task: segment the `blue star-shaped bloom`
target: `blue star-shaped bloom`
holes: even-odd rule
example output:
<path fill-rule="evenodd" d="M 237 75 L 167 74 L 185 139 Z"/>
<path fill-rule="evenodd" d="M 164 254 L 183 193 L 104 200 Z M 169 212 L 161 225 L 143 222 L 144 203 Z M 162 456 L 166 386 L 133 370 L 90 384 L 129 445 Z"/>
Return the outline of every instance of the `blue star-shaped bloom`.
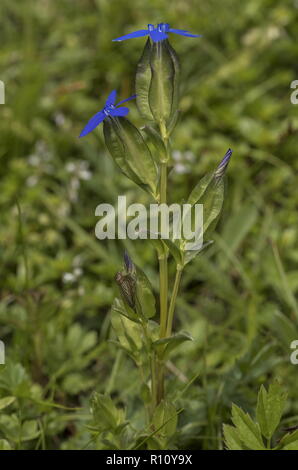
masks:
<path fill-rule="evenodd" d="M 117 92 L 113 90 L 108 97 L 105 104 L 104 108 L 95 114 L 89 121 L 82 131 L 79 137 L 83 137 L 95 129 L 103 120 L 109 116 L 126 116 L 129 112 L 129 108 L 123 106 L 119 108 L 120 105 L 130 100 L 134 99 L 137 95 L 134 95 L 120 102 L 116 106 L 115 104 Z"/>
<path fill-rule="evenodd" d="M 167 38 L 169 33 L 173 33 L 189 37 L 201 37 L 201 35 L 192 34 L 186 30 L 174 29 L 169 27 L 171 26 L 167 23 L 161 23 L 156 26 L 152 25 L 153 24 L 148 24 L 148 28 L 144 30 L 140 30 L 136 31 L 112 40 L 115 41 L 122 41 L 127 39 L 149 35 L 153 42 L 158 42 L 163 40 Z"/>

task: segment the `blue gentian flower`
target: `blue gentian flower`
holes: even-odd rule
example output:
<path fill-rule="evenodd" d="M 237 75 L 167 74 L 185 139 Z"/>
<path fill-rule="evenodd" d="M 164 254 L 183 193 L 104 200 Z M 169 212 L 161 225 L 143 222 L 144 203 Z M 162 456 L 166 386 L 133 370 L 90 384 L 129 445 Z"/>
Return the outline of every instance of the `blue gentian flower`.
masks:
<path fill-rule="evenodd" d="M 109 116 L 126 116 L 129 112 L 129 108 L 123 106 L 119 108 L 120 105 L 130 100 L 134 99 L 137 95 L 134 95 L 120 102 L 116 106 L 115 104 L 117 92 L 113 90 L 108 97 L 105 104 L 104 108 L 95 114 L 89 121 L 82 131 L 79 137 L 83 137 L 95 129 L 103 120 Z"/>
<path fill-rule="evenodd" d="M 140 30 L 136 31 L 112 40 L 115 41 L 122 41 L 127 39 L 149 35 L 153 42 L 158 42 L 163 40 L 167 38 L 169 33 L 173 33 L 189 37 L 200 37 L 201 35 L 192 34 L 186 30 L 183 30 L 170 28 L 170 25 L 167 23 L 161 23 L 156 26 L 152 25 L 153 24 L 148 24 L 148 28 L 144 30 Z"/>

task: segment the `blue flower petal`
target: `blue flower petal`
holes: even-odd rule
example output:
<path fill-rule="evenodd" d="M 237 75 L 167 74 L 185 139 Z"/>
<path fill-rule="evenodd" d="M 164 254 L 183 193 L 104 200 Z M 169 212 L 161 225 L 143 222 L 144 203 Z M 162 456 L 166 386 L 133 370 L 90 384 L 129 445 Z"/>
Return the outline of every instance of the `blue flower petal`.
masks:
<path fill-rule="evenodd" d="M 229 163 L 229 161 L 232 155 L 233 151 L 229 148 L 225 155 L 218 166 L 214 174 L 214 178 L 215 176 L 216 180 L 220 180 L 223 177 L 227 167 Z"/>
<path fill-rule="evenodd" d="M 136 31 L 120 37 L 112 40 L 113 41 L 121 41 L 126 40 L 132 38 L 140 37 L 148 35 L 148 30 L 146 29 L 147 30 L 142 30 Z"/>
<path fill-rule="evenodd" d="M 149 34 L 153 42 L 159 42 L 167 38 L 169 36 L 165 33 L 160 31 L 155 29 L 156 30 L 149 31 Z"/>
<path fill-rule="evenodd" d="M 183 30 L 170 28 L 169 31 L 169 32 L 177 34 L 188 37 L 201 37 L 202 35 L 193 34 L 187 31 L 188 30 Z"/>
<path fill-rule="evenodd" d="M 105 104 L 107 106 L 114 105 L 115 101 L 116 101 L 117 91 L 115 90 L 113 90 L 108 97 Z"/>
<path fill-rule="evenodd" d="M 130 97 L 119 102 L 116 106 L 117 107 L 126 102 L 131 100 L 135 99 L 137 95 L 135 95 L 137 94 L 133 95 Z"/>
<path fill-rule="evenodd" d="M 125 107 L 122 107 L 118 108 L 114 108 L 114 109 L 110 111 L 110 115 L 113 116 L 126 116 L 129 112 L 129 108 Z"/>
<path fill-rule="evenodd" d="M 92 117 L 82 131 L 79 137 L 81 137 L 80 138 L 85 136 L 92 131 L 106 118 L 106 114 L 101 110 Z"/>

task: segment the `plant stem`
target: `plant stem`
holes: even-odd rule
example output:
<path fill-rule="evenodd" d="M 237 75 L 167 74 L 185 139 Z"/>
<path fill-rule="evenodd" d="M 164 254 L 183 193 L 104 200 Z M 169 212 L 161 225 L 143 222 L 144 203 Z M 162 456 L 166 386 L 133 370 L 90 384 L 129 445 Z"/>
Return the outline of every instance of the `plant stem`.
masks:
<path fill-rule="evenodd" d="M 159 267 L 160 289 L 160 338 L 164 338 L 166 334 L 167 322 L 167 309 L 168 303 L 167 299 L 168 295 L 168 278 L 167 257 L 167 253 L 159 258 Z"/>
<path fill-rule="evenodd" d="M 172 327 L 175 308 L 176 300 L 180 284 L 183 266 L 177 265 L 176 272 L 175 280 L 172 294 L 168 313 L 167 325 L 166 334 L 167 337 L 171 336 L 172 332 Z"/>
<path fill-rule="evenodd" d="M 168 312 L 168 266 L 167 259 L 168 255 L 166 251 L 162 256 L 159 257 L 159 273 L 160 295 L 160 338 L 164 338 L 166 335 Z M 166 149 L 166 158 L 162 159 L 160 167 L 160 185 L 159 189 L 160 194 L 159 201 L 160 204 L 167 204 L 167 167 L 169 158 L 168 137 L 166 127 L 164 122 L 160 122 L 160 133 Z M 155 357 L 156 390 L 156 404 L 157 406 L 164 396 L 164 363 L 158 359 L 160 358 Z"/>
<path fill-rule="evenodd" d="M 168 292 L 168 273 L 167 256 L 167 252 L 159 258 L 160 287 L 160 336 L 161 338 L 165 337 L 166 333 L 167 322 Z M 167 204 L 167 167 L 169 156 L 168 141 L 168 137 L 165 124 L 162 120 L 160 123 L 160 133 L 166 149 L 166 159 L 161 160 L 160 173 L 160 204 Z"/>
<path fill-rule="evenodd" d="M 152 408 L 151 413 L 153 414 L 157 401 L 158 391 L 157 393 L 158 372 L 156 366 L 157 363 L 156 358 L 154 354 L 151 354 L 150 358 L 151 378 L 151 386 L 152 404 Z"/>
<path fill-rule="evenodd" d="M 160 204 L 165 203 L 166 203 L 167 199 L 167 161 L 162 161 L 161 163 L 160 182 Z"/>

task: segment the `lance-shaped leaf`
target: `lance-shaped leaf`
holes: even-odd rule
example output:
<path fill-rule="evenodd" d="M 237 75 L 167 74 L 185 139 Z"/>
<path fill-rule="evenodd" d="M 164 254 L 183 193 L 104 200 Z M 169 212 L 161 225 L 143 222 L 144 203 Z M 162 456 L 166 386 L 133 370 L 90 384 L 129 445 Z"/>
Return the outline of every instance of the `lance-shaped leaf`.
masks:
<path fill-rule="evenodd" d="M 156 190 L 158 175 L 157 168 L 150 151 L 138 129 L 128 120 L 125 118 L 113 118 L 118 134 L 124 146 L 126 162 L 132 171 L 134 171 L 143 184 L 148 185 L 155 194 Z"/>
<path fill-rule="evenodd" d="M 134 322 L 139 323 L 140 321 L 139 317 L 135 311 L 123 300 L 116 297 L 112 305 L 112 311 L 118 314 L 118 315 L 122 315 L 127 318 Z"/>
<path fill-rule="evenodd" d="M 178 109 L 175 111 L 173 111 L 172 115 L 169 120 L 167 126 L 167 131 L 169 136 L 171 135 L 175 128 L 179 118 L 179 111 Z"/>
<path fill-rule="evenodd" d="M 200 180 L 194 188 L 190 194 L 187 201 L 188 204 L 193 205 L 199 202 L 201 199 L 203 195 L 209 186 L 214 177 L 214 173 L 213 172 L 209 172 L 202 178 Z"/>
<path fill-rule="evenodd" d="M 148 38 L 141 57 L 137 65 L 137 68 L 135 80 L 136 98 L 137 106 L 139 110 L 142 117 L 147 120 L 154 120 L 149 104 L 149 93 L 152 74 L 150 63 L 151 43 L 149 38 Z"/>
<path fill-rule="evenodd" d="M 174 258 L 176 262 L 177 265 L 183 265 L 183 253 L 175 243 L 175 242 L 170 239 L 162 239 L 162 240 L 169 250 L 171 254 Z"/>
<path fill-rule="evenodd" d="M 135 322 L 124 316 L 119 315 L 118 311 L 113 308 L 111 314 L 111 323 L 114 330 L 121 345 L 126 351 L 133 354 L 142 349 L 142 331 L 141 326 Z"/>
<path fill-rule="evenodd" d="M 175 74 L 175 69 L 171 53 L 170 52 L 166 41 L 153 43 L 151 51 L 150 61 L 152 73 L 151 83 L 149 93 L 149 102 L 152 114 L 157 122 L 167 122 L 172 113 L 172 108 L 174 92 Z"/>
<path fill-rule="evenodd" d="M 204 250 L 209 246 L 213 244 L 213 240 L 208 240 L 210 241 L 205 242 L 199 250 L 186 250 L 184 256 L 184 266 L 190 262 L 191 261 Z"/>
<path fill-rule="evenodd" d="M 217 223 L 223 205 L 224 197 L 224 184 L 222 180 L 219 183 L 210 187 L 210 191 L 204 195 L 200 202 L 203 204 L 204 212 L 204 219 L 203 230 L 204 236 L 211 233 L 214 229 Z"/>
<path fill-rule="evenodd" d="M 224 157 L 214 172 L 209 173 L 202 178 L 190 194 L 187 203 L 193 206 L 198 203 L 203 204 L 204 216 L 204 223 L 203 228 L 204 236 L 209 235 L 214 229 L 217 223 L 222 207 L 224 199 L 224 175 L 233 151 L 229 148 Z"/>
<path fill-rule="evenodd" d="M 156 313 L 156 303 L 151 284 L 145 273 L 138 267 L 136 267 L 136 277 L 137 281 L 136 286 L 136 292 L 138 304 L 140 308 L 142 316 L 147 319 L 153 317 Z"/>
<path fill-rule="evenodd" d="M 167 160 L 167 153 L 166 148 L 162 139 L 161 138 L 159 133 L 151 126 L 145 125 L 142 129 L 147 135 L 155 150 L 154 155 L 156 155 L 155 161 L 156 159 L 157 163 L 160 163 L 160 161 Z"/>
<path fill-rule="evenodd" d="M 125 175 L 137 184 L 143 187 L 143 182 L 129 166 L 126 160 L 126 156 L 125 147 L 111 119 L 106 119 L 103 124 L 105 142 L 110 153 L 113 159 Z"/>
<path fill-rule="evenodd" d="M 194 339 L 186 332 L 181 332 L 169 337 L 164 338 L 158 340 L 153 343 L 153 346 L 157 351 L 160 356 L 165 359 L 169 357 L 170 353 L 177 347 L 181 344 L 186 341 L 191 341 Z"/>
<path fill-rule="evenodd" d="M 162 400 L 156 408 L 153 415 L 152 423 L 156 431 L 160 434 L 166 437 L 170 437 L 175 433 L 177 426 L 177 413 L 174 405 L 170 402 Z"/>
<path fill-rule="evenodd" d="M 165 42 L 168 48 L 169 52 L 171 56 L 174 69 L 173 86 L 173 90 L 172 103 L 171 114 L 168 125 L 170 129 L 169 133 L 171 133 L 176 123 L 178 115 L 179 93 L 180 71 L 180 64 L 179 59 L 174 49 L 168 41 Z"/>
<path fill-rule="evenodd" d="M 160 237 L 160 233 L 158 232 L 153 232 L 148 230 L 144 231 L 146 232 L 142 231 L 139 233 L 146 233 L 146 236 L 150 243 L 157 252 L 158 256 L 158 257 L 162 257 L 166 255 L 167 251 L 166 247 L 163 241 Z"/>

